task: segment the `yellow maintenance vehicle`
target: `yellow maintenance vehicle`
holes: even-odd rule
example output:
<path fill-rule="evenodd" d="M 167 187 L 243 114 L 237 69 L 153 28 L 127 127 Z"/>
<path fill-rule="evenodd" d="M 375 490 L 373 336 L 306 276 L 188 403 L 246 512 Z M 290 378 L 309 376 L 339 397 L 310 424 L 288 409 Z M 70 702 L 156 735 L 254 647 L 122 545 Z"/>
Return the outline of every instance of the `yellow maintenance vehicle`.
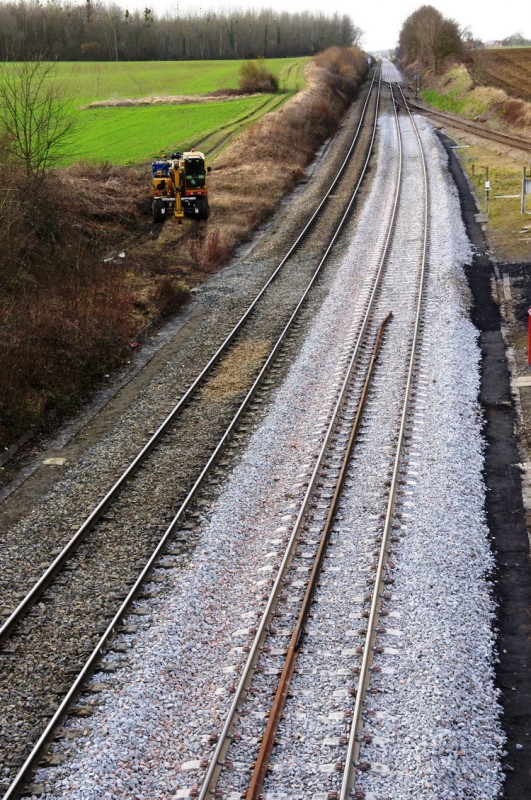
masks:
<path fill-rule="evenodd" d="M 211 171 L 211 167 L 205 168 L 205 161 L 204 154 L 193 149 L 184 153 L 174 152 L 169 158 L 162 156 L 160 160 L 152 162 L 153 187 L 152 192 L 152 209 L 154 222 L 163 222 L 171 213 L 181 222 L 184 217 L 207 220 L 209 214 L 208 193 L 206 179 L 206 173 Z"/>

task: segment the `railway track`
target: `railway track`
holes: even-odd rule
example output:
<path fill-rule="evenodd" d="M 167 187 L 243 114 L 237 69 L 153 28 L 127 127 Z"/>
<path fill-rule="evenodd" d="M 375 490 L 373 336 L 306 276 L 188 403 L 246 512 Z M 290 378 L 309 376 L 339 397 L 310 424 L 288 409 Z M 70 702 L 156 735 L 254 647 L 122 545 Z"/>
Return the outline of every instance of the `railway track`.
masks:
<path fill-rule="evenodd" d="M 488 544 L 475 516 L 482 513 L 473 334 L 465 314 L 466 298 L 452 248 L 458 247 L 463 261 L 468 251 L 463 232 L 449 232 L 459 210 L 454 196 L 444 198 L 445 175 L 436 138 L 420 120 L 421 150 L 413 125 L 401 114 L 398 122 L 403 153 L 402 178 L 397 187 L 397 126 L 391 114 L 380 115 L 379 160 L 372 189 L 357 219 L 353 237 L 343 251 L 333 283 L 290 370 L 267 411 L 201 522 L 194 556 L 154 572 L 153 579 L 167 578 L 143 604 L 150 621 L 119 635 L 102 668 L 122 667 L 110 678 L 101 668 L 74 711 L 87 719 L 70 719 L 52 749 L 57 766 L 38 771 L 36 779 L 49 797 L 127 796 L 193 798 L 208 796 L 329 800 L 399 796 L 497 796 L 500 773 L 496 752 L 501 745 L 486 651 L 493 638 L 487 611 L 489 590 L 481 576 L 488 562 Z M 360 335 L 388 235 L 390 245 L 364 333 Z M 393 309 L 377 356 L 372 354 L 377 324 Z M 421 151 L 429 158 L 429 193 L 423 173 Z M 428 242 L 424 213 L 429 200 L 431 222 Z M 275 603 L 271 589 L 287 577 Z M 391 207 L 398 193 L 396 221 L 391 226 Z M 240 692 L 253 651 L 257 657 Z M 471 476 L 471 460 L 476 462 L 477 480 Z M 423 271 L 427 282 L 424 293 L 419 288 Z M 298 528 L 298 545 L 289 545 Z M 466 335 L 452 338 L 451 328 Z"/>
<path fill-rule="evenodd" d="M 359 758 L 363 737 L 363 715 L 378 634 L 388 633 L 380 621 L 390 596 L 386 589 L 386 569 L 393 538 L 393 518 L 399 490 L 400 471 L 421 332 L 428 235 L 428 191 L 426 167 L 420 137 L 411 114 L 406 122 L 397 123 L 397 139 L 415 134 L 416 158 L 409 145 L 408 160 L 417 159 L 424 189 L 420 204 L 423 231 L 405 272 L 393 247 L 393 232 L 406 224 L 399 207 L 409 203 L 407 186 L 412 174 L 403 179 L 401 162 L 395 178 L 394 204 L 385 226 L 387 235 L 364 309 L 363 323 L 355 330 L 345 379 L 295 523 L 284 542 L 285 550 L 220 733 L 200 790 L 184 791 L 178 796 L 241 798 L 256 800 L 261 797 L 351 798 L 356 772 L 370 767 Z M 391 380 L 397 365 L 376 366 L 384 322 L 376 336 L 368 321 L 380 312 L 397 280 L 403 281 L 402 312 L 409 317 L 407 346 L 395 391 L 399 400 L 392 412 L 382 404 L 372 380 Z M 378 460 L 380 495 L 370 528 L 352 543 L 352 532 L 341 531 L 340 515 L 344 483 L 375 480 L 374 469 L 366 469 L 371 460 Z M 379 459 L 375 455 L 383 426 L 392 435 L 392 444 Z M 337 597 L 337 575 L 346 570 L 351 580 L 347 596 Z M 322 755 L 319 739 L 329 753 L 327 763 L 318 763 Z M 350 565 L 344 554 L 349 547 L 356 557 Z M 369 364 L 365 350 L 376 337 Z M 310 756 L 305 749 L 310 738 L 314 743 Z M 358 444 L 358 435 L 372 441 Z M 347 627 L 338 631 L 338 617 Z M 331 606 L 339 615 L 326 613 Z"/>
<path fill-rule="evenodd" d="M 374 136 L 374 124 L 364 124 L 370 115 L 377 116 L 378 89 L 369 92 L 358 131 L 342 166 L 324 198 L 255 300 L 228 334 L 223 343 L 149 441 L 18 603 L 12 601 L 26 581 L 23 560 L 12 566 L 10 577 L 11 595 L 5 594 L 4 604 L 12 607 L 0 629 L 2 647 L 2 701 L 6 714 L 0 744 L 4 769 L 5 799 L 17 796 L 89 675 L 95 670 L 103 653 L 161 554 L 182 528 L 205 481 L 252 402 L 306 303 L 349 216 L 368 163 Z M 267 328 L 267 348 L 262 349 L 243 388 L 225 404 L 216 399 L 213 404 L 226 406 L 219 422 L 217 440 L 212 446 L 210 436 L 202 436 L 200 421 L 209 415 L 216 384 L 247 341 L 259 336 L 252 328 L 260 314 L 274 323 Z M 186 474 L 171 472 L 182 451 L 196 447 L 199 456 Z M 287 263 L 299 270 L 293 287 L 282 283 Z M 350 163 L 364 136 L 362 170 Z M 62 697 L 58 706 L 50 706 L 50 693 Z M 344 195 L 347 184 L 354 185 L 345 208 Z M 323 232 L 327 225 L 333 230 L 323 244 Z M 212 451 L 206 461 L 201 456 L 205 450 Z M 43 559 L 44 554 L 33 554 L 33 560 Z M 68 680 L 73 671 L 77 675 L 73 683 Z M 164 469 L 170 478 L 160 478 Z M 259 338 L 264 338 L 263 322 Z M 160 503 L 153 506 L 154 495 Z"/>
<path fill-rule="evenodd" d="M 531 140 L 524 137 L 519 137 L 491 130 L 485 126 L 480 124 L 449 113 L 437 110 L 417 100 L 413 100 L 408 96 L 407 103 L 410 107 L 435 119 L 444 122 L 453 127 L 464 130 L 480 137 L 495 141 L 511 148 L 515 148 L 527 153 L 531 153 Z"/>

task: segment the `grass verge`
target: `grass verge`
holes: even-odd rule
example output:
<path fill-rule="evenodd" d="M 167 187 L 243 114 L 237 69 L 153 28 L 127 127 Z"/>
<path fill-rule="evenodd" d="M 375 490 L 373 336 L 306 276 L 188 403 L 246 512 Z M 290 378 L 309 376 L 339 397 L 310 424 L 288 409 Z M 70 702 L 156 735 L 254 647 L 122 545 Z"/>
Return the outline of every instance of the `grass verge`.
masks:
<path fill-rule="evenodd" d="M 522 215 L 521 208 L 522 170 L 524 165 L 521 157 L 505 151 L 494 143 L 490 145 L 483 143 L 476 137 L 469 137 L 455 130 L 452 133 L 454 139 L 463 146 L 459 151 L 461 160 L 475 193 L 480 211 L 487 212 L 487 195 L 485 189 L 487 174 L 490 184 L 488 220 L 485 224 L 486 235 L 490 247 L 500 261 L 528 263 L 531 257 L 531 214 Z M 527 208 L 531 213 L 531 197 L 527 198 Z M 531 163 L 527 163 L 527 172 L 531 174 Z"/>

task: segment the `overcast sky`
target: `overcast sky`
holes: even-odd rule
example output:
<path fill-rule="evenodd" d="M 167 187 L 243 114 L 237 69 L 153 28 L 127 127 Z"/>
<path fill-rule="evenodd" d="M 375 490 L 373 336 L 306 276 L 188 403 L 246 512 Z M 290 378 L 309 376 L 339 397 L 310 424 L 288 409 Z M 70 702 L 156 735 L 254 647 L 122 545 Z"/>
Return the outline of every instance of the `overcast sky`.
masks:
<path fill-rule="evenodd" d="M 454 19 L 461 28 L 470 27 L 475 37 L 487 41 L 504 38 L 516 32 L 522 32 L 527 38 L 531 38 L 531 6 L 527 0 L 503 0 L 495 3 L 488 0 L 448 0 L 431 2 L 427 0 L 364 0 L 358 3 L 347 0 L 336 0 L 330 3 L 323 0 L 265 0 L 261 2 L 247 2 L 235 0 L 197 0 L 193 3 L 187 0 L 146 0 L 117 0 L 118 4 L 133 10 L 149 6 L 159 16 L 164 16 L 165 12 L 175 13 L 178 4 L 181 12 L 247 8 L 251 7 L 255 9 L 268 8 L 293 12 L 307 10 L 314 13 L 332 14 L 336 11 L 340 14 L 348 14 L 357 26 L 364 31 L 362 45 L 367 51 L 394 47 L 404 20 L 415 10 L 425 4 L 434 5 L 445 17 Z"/>

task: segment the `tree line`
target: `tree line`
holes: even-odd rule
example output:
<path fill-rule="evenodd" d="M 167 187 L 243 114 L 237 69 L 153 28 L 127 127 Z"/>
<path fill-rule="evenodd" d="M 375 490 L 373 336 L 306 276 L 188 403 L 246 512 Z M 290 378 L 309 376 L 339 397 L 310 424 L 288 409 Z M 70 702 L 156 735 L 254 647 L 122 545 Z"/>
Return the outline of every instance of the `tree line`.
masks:
<path fill-rule="evenodd" d="M 501 45 L 508 47 L 526 47 L 531 45 L 531 40 L 524 36 L 524 34 L 520 32 L 517 32 L 506 38 L 501 41 Z"/>
<path fill-rule="evenodd" d="M 300 13 L 276 12 L 270 9 L 178 13 L 159 18 L 151 8 L 132 12 L 113 3 L 108 4 L 87 0 L 81 5 L 62 0 L 42 4 L 36 0 L 18 0 L 0 3 L 0 59 L 6 62 L 38 58 L 50 60 L 181 60 L 285 57 L 311 55 L 331 46 L 347 47 L 358 43 L 362 32 L 347 15 L 304 12 Z"/>

